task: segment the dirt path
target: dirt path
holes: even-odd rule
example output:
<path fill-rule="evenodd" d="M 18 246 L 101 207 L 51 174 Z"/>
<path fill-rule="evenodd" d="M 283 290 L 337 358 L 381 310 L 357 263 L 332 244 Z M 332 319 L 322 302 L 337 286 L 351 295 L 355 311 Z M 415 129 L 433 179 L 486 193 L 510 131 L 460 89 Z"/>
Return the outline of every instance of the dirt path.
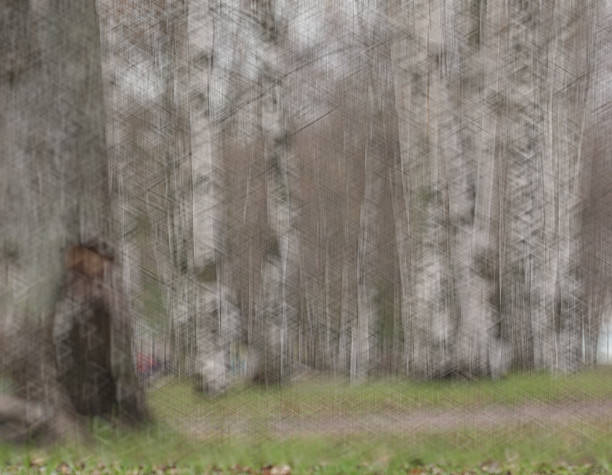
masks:
<path fill-rule="evenodd" d="M 403 412 L 384 412 L 356 415 L 329 414 L 324 416 L 308 417 L 281 417 L 272 415 L 265 420 L 251 420 L 234 417 L 223 420 L 211 418 L 186 418 L 177 422 L 183 431 L 190 436 L 198 438 L 251 436 L 260 434 L 275 437 L 319 436 L 328 435 L 340 436 L 351 435 L 411 434 L 455 431 L 465 429 L 495 429 L 518 428 L 526 426 L 559 429 L 565 426 L 577 426 L 581 424 L 595 425 L 600 428 L 612 430 L 612 400 L 605 401 L 567 402 L 554 404 L 532 403 L 513 406 L 505 406 L 497 405 L 478 408 L 444 409 L 419 409 Z"/>

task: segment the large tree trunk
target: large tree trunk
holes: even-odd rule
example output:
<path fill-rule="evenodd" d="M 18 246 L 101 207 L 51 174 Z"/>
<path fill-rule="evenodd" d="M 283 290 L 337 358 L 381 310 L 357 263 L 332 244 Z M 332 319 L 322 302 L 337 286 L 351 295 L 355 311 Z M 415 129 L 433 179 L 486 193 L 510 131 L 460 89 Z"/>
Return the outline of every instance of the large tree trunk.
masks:
<path fill-rule="evenodd" d="M 25 405 L 38 404 L 48 408 L 43 413 L 49 426 L 59 430 L 66 420 L 76 421 L 75 413 L 109 415 L 112 407 L 119 406 L 124 416 L 144 414 L 144 400 L 134 374 L 128 318 L 116 297 L 121 293 L 121 283 L 97 281 L 106 297 L 99 310 L 89 298 L 81 304 L 81 312 L 74 314 L 71 342 L 62 341 L 52 330 L 59 322 L 67 323 L 67 294 L 75 290 L 70 276 L 72 272 L 64 255 L 67 250 L 91 240 L 112 241 L 112 230 L 104 124 L 100 43 L 97 12 L 93 0 L 66 5 L 51 0 L 33 3 L 20 1 L 9 2 L 0 9 L 2 21 L 2 79 L 0 95 L 5 106 L 0 135 L 6 154 L 1 175 L 3 264 L 7 271 L 3 282 L 1 335 L 3 342 L 12 342 L 2 354 L 2 372 L 10 371 L 17 386 L 15 394 Z M 80 351 L 86 358 L 99 359 L 106 367 L 105 389 L 97 386 L 80 371 L 63 373 L 63 350 Z M 73 331 L 77 324 L 85 324 L 87 312 L 96 313 L 108 336 L 97 349 L 89 348 L 87 331 Z M 107 396 L 93 405 L 81 404 L 83 386 Z M 26 428 L 32 422 L 28 417 L 21 421 Z M 71 310 L 79 306 L 78 302 L 71 302 Z"/>

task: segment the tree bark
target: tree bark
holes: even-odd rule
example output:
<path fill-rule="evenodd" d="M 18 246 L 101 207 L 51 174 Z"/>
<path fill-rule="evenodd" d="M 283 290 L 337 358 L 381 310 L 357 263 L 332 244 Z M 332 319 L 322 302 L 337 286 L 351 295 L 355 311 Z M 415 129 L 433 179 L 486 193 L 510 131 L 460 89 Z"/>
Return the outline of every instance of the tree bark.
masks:
<path fill-rule="evenodd" d="M 112 221 L 108 183 L 108 160 L 105 144 L 105 125 L 98 18 L 94 0 L 67 5 L 54 0 L 38 2 L 9 2 L 1 8 L 3 44 L 0 94 L 8 112 L 1 124 L 0 136 L 7 149 L 6 172 L 1 174 L 3 242 L 3 266 L 8 270 L 2 298 L 2 340 L 11 343 L 3 356 L 2 372 L 10 371 L 17 386 L 14 396 L 22 400 L 21 408 L 45 406 L 48 410 L 46 426 L 58 433 L 67 420 L 77 425 L 77 411 L 89 416 L 99 412 L 107 414 L 110 407 L 119 404 L 122 418 L 129 400 L 131 416 L 145 415 L 142 389 L 138 386 L 133 369 L 129 319 L 115 299 L 121 291 L 119 283 L 103 284 L 100 291 L 113 297 L 113 302 L 106 300 L 99 316 L 114 338 L 106 338 L 99 352 L 109 367 L 105 400 L 91 407 L 77 404 L 77 390 L 88 385 L 79 371 L 65 379 L 60 365 L 65 348 L 76 351 L 79 345 L 89 358 L 87 333 L 77 333 L 67 348 L 50 329 L 65 317 L 65 283 L 70 273 L 63 255 L 67 250 L 93 239 L 112 242 Z M 82 310 L 97 311 L 89 300 Z M 29 415 L 21 420 L 26 428 L 32 424 Z M 78 321 L 86 319 L 85 313 L 76 315 Z"/>

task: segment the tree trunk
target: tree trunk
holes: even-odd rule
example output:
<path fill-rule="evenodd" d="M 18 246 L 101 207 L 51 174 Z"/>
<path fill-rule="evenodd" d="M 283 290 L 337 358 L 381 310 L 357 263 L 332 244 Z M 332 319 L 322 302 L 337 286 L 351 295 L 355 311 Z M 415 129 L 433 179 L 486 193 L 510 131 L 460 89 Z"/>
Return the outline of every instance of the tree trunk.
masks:
<path fill-rule="evenodd" d="M 407 342 L 408 371 L 413 374 L 428 377 L 445 374 L 450 364 L 457 316 L 450 259 L 449 198 L 446 183 L 446 151 L 441 140 L 445 136 L 441 124 L 446 112 L 444 73 L 442 60 L 444 49 L 440 19 L 440 2 L 419 2 L 414 3 L 406 14 L 408 37 L 393 44 L 395 86 L 400 132 L 401 161 L 399 165 L 401 192 L 396 191 L 394 208 L 397 218 L 396 232 L 400 232 L 398 247 L 403 294 L 402 310 Z"/>
<path fill-rule="evenodd" d="M 193 199 L 194 273 L 197 280 L 197 302 L 195 310 L 196 328 L 196 363 L 195 371 L 198 387 L 211 394 L 219 393 L 231 384 L 229 372 L 233 349 L 240 343 L 240 315 L 234 301 L 234 293 L 227 284 L 228 276 L 224 263 L 222 194 L 223 178 L 223 165 L 220 160 L 222 156 L 218 141 L 221 135 L 211 118 L 211 99 L 214 69 L 221 53 L 215 46 L 219 39 L 215 34 L 215 18 L 205 1 L 190 1 L 189 6 L 189 101 L 190 105 Z"/>
<path fill-rule="evenodd" d="M 76 413 L 109 415 L 110 408 L 118 406 L 123 417 L 145 415 L 143 392 L 136 380 L 132 360 L 130 322 L 119 298 L 122 283 L 95 279 L 105 297 L 96 308 L 95 298 L 71 303 L 70 310 L 81 307 L 70 327 L 70 340 L 63 340 L 51 329 L 61 322 L 68 323 L 66 300 L 74 290 L 69 263 L 62 254 L 90 240 L 112 241 L 112 224 L 107 174 L 108 168 L 104 130 L 104 111 L 98 17 L 93 0 L 67 6 L 53 0 L 39 2 L 10 2 L 1 8 L 3 44 L 10 47 L 2 50 L 0 95 L 7 111 L 1 124 L 0 135 L 8 153 L 4 171 L 1 175 L 3 266 L 8 270 L 2 298 L 2 340 L 13 342 L 3 356 L 2 373 L 10 369 L 17 387 L 14 395 L 23 401 L 21 408 L 42 403 L 49 426 L 57 432 L 68 421 L 77 422 Z M 95 359 L 105 367 L 105 388 L 92 385 L 83 371 L 63 372 L 65 350 L 80 354 L 88 365 Z M 86 327 L 81 332 L 75 327 L 86 326 L 87 313 L 95 316 L 96 330 L 103 330 L 94 351 Z M 84 387 L 105 396 L 91 404 L 80 404 Z M 28 432 L 29 416 L 21 421 Z M 116 274 L 107 271 L 108 278 Z"/>
<path fill-rule="evenodd" d="M 484 34 L 485 41 L 492 41 L 491 53 L 499 59 L 489 77 L 500 78 L 489 94 L 497 121 L 496 139 L 500 173 L 503 178 L 501 193 L 503 214 L 501 218 L 499 284 L 501 296 L 502 335 L 512 344 L 513 364 L 518 368 L 576 369 L 581 359 L 581 326 L 586 317 L 585 296 L 585 269 L 582 254 L 584 243 L 582 219 L 585 161 L 582 153 L 588 94 L 593 4 L 582 5 L 551 2 L 530 5 L 526 10 L 521 2 L 510 2 L 507 8 L 488 8 L 486 24 L 491 25 L 491 32 Z M 502 60 L 509 54 L 513 55 L 513 62 Z"/>
<path fill-rule="evenodd" d="M 186 0 L 172 0 L 150 15 L 142 16 L 142 10 L 134 5 L 127 6 L 120 2 L 99 2 L 101 13 L 108 144 L 111 164 L 114 210 L 119 219 L 118 238 L 122 251 L 133 272 L 128 276 L 134 298 L 131 306 L 149 326 L 170 336 L 171 370 L 180 375 L 192 374 L 195 354 L 195 331 L 194 311 L 197 292 L 193 274 L 194 251 L 191 143 L 189 99 L 188 13 Z"/>
<path fill-rule="evenodd" d="M 598 344 L 602 326 L 610 316 L 612 289 L 612 215 L 610 211 L 612 204 L 611 184 L 612 170 L 612 136 L 609 132 L 612 128 L 612 89 L 609 85 L 610 70 L 612 72 L 612 56 L 608 53 L 612 47 L 612 30 L 606 28 L 608 20 L 612 14 L 612 2 L 594 2 L 592 10 L 593 18 L 593 41 L 591 55 L 593 67 L 590 69 L 589 108 L 586 119 L 582 153 L 584 157 L 586 201 L 583 208 L 582 223 L 585 236 L 583 251 L 584 266 L 587 270 L 587 279 L 585 285 L 587 293 L 587 309 L 586 319 L 581 326 L 582 338 L 584 342 L 583 362 L 587 365 L 593 365 L 597 362 Z"/>
<path fill-rule="evenodd" d="M 281 2 L 267 0 L 250 11 L 257 23 L 252 37 L 260 51 L 258 62 L 258 86 L 261 91 L 261 100 L 258 120 L 263 144 L 263 158 L 265 162 L 266 198 L 268 224 L 271 231 L 270 243 L 265 252 L 261 277 L 263 289 L 260 328 L 259 344 L 263 345 L 262 370 L 262 380 L 267 384 L 280 382 L 288 378 L 292 368 L 294 335 L 288 332 L 295 327 L 297 315 L 297 302 L 294 290 L 298 272 L 297 266 L 299 251 L 297 247 L 294 206 L 295 194 L 290 186 L 293 156 L 289 134 L 288 107 L 286 100 L 286 87 L 282 81 L 284 67 L 281 48 L 286 20 Z"/>

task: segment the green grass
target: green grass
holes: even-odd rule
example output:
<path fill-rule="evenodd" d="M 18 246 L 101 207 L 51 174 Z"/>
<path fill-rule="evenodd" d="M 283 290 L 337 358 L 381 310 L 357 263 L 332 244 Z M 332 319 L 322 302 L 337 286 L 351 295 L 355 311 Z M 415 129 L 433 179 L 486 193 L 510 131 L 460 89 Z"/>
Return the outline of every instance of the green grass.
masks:
<path fill-rule="evenodd" d="M 266 417 L 271 413 L 286 416 L 308 417 L 316 415 L 342 414 L 346 415 L 387 411 L 401 411 L 419 408 L 465 408 L 493 404 L 513 405 L 530 402 L 595 401 L 602 399 L 612 399 L 612 367 L 603 367 L 567 376 L 540 373 L 514 374 L 497 381 L 485 380 L 471 382 L 459 381 L 416 382 L 407 380 L 384 380 L 369 383 L 364 387 L 331 380 L 308 381 L 277 389 L 270 389 L 247 387 L 236 388 L 220 398 L 209 398 L 194 392 L 188 382 L 172 380 L 160 388 L 150 393 L 150 404 L 157 415 L 164 420 L 184 416 L 205 416 L 214 415 L 220 417 L 245 415 L 251 418 Z"/>
<path fill-rule="evenodd" d="M 97 470 L 101 473 L 126 473 L 135 470 L 139 473 L 152 473 L 156 470 L 169 473 L 201 473 L 211 473 L 214 466 L 224 473 L 238 473 L 231 469 L 237 465 L 251 468 L 253 473 L 261 473 L 264 466 L 290 466 L 293 474 L 304 473 L 411 473 L 459 473 L 463 470 L 473 470 L 477 473 L 488 473 L 482 468 L 488 466 L 496 473 L 534 473 L 539 469 L 544 473 L 608 473 L 612 470 L 611 433 L 590 427 L 577 427 L 566 433 L 551 433 L 541 428 L 526 428 L 516 435 L 504 430 L 490 432 L 466 431 L 414 437 L 379 437 L 365 436 L 346 438 L 305 438 L 285 440 L 272 440 L 268 439 L 232 441 L 222 439 L 200 443 L 183 438 L 171 429 L 160 426 L 138 433 L 117 432 L 104 425 L 95 428 L 96 444 L 92 446 L 60 446 L 44 449 L 3 447 L 0 451 L 0 472 L 5 473 L 15 470 L 21 473 L 39 473 L 42 466 L 49 474 L 63 465 L 79 473 L 90 473 Z"/>
<path fill-rule="evenodd" d="M 116 429 L 106 423 L 96 422 L 92 427 L 94 442 L 87 445 L 65 445 L 44 448 L 0 446 L 0 473 L 126 473 L 212 473 L 215 467 L 226 473 L 242 473 L 230 468 L 238 466 L 251 469 L 251 473 L 267 473 L 261 467 L 289 465 L 292 473 L 460 473 L 471 470 L 475 473 L 612 473 L 612 426 L 604 421 L 593 425 L 579 424 L 560 430 L 534 423 L 517 429 L 500 427 L 486 431 L 475 429 L 424 433 L 417 430 L 399 435 L 363 434 L 342 437 L 319 436 L 279 439 L 263 431 L 232 439 L 225 437 L 196 440 L 178 432 L 182 422 L 191 421 L 204 427 L 227 416 L 242 417 L 265 422 L 271 415 L 285 417 L 306 417 L 330 414 L 352 416 L 380 411 L 397 411 L 428 407 L 470 407 L 488 404 L 518 404 L 536 401 L 547 402 L 601 400 L 612 398 L 612 369 L 601 368 L 587 372 L 563 377 L 540 374 L 515 374 L 498 381 L 454 382 L 420 382 L 383 380 L 360 386 L 354 386 L 331 380 L 307 381 L 280 389 L 236 388 L 219 398 L 209 398 L 195 393 L 186 381 L 166 380 L 166 385 L 149 393 L 149 403 L 157 422 L 139 433 Z"/>

